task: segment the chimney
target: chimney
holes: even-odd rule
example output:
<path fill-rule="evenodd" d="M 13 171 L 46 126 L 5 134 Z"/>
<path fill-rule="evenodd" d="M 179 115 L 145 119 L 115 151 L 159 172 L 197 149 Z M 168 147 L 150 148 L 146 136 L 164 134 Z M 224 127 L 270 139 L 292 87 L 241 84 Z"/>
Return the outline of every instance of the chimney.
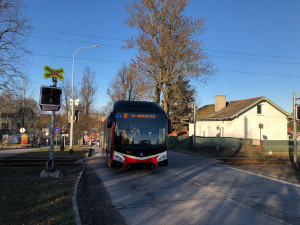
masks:
<path fill-rule="evenodd" d="M 224 95 L 216 95 L 215 98 L 215 112 L 217 112 L 225 108 L 226 106 L 226 96 Z"/>

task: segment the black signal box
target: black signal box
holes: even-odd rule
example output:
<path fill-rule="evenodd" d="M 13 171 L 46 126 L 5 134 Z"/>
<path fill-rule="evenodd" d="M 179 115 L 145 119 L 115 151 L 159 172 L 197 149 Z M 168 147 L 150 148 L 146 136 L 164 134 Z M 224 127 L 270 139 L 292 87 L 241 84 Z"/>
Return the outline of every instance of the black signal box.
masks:
<path fill-rule="evenodd" d="M 62 89 L 58 87 L 45 86 L 41 86 L 40 91 L 40 106 L 42 111 L 59 111 L 60 107 L 61 107 L 61 103 Z"/>

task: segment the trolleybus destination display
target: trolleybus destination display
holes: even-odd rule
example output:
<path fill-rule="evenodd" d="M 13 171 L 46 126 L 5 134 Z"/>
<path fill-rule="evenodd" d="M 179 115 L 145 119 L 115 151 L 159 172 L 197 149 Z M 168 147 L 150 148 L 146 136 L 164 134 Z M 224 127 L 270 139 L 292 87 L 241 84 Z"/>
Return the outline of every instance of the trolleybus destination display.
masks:
<path fill-rule="evenodd" d="M 155 120 L 159 119 L 159 115 L 157 114 L 151 114 L 135 113 L 131 113 L 123 112 L 125 113 L 121 112 L 123 113 L 117 113 L 116 115 L 116 119 L 146 119 Z"/>

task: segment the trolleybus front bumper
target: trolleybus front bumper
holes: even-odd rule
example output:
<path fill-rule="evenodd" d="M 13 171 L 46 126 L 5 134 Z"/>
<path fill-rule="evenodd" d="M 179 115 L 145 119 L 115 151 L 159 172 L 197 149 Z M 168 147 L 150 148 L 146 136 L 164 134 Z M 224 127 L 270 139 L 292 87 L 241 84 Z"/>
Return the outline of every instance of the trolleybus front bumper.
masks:
<path fill-rule="evenodd" d="M 124 168 L 130 164 L 142 163 L 153 164 L 157 167 L 162 166 L 167 166 L 168 164 L 168 153 L 169 152 L 165 151 L 161 153 L 149 156 L 143 157 L 142 156 L 140 157 L 129 155 L 115 151 L 114 152 L 113 161 L 115 161 L 115 163 Z"/>

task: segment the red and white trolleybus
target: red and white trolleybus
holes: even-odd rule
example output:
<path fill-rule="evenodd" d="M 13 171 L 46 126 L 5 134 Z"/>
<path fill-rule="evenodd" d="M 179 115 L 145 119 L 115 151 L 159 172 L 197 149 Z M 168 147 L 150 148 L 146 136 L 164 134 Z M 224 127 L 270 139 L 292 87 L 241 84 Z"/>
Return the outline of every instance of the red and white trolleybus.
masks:
<path fill-rule="evenodd" d="M 116 101 L 106 115 L 106 124 L 104 134 L 104 147 L 106 151 L 106 158 L 107 162 L 110 167 L 114 166 L 123 167 L 138 163 L 146 163 L 154 165 L 157 167 L 168 165 L 168 135 L 171 131 L 171 123 L 163 109 L 156 103 L 139 101 Z"/>

